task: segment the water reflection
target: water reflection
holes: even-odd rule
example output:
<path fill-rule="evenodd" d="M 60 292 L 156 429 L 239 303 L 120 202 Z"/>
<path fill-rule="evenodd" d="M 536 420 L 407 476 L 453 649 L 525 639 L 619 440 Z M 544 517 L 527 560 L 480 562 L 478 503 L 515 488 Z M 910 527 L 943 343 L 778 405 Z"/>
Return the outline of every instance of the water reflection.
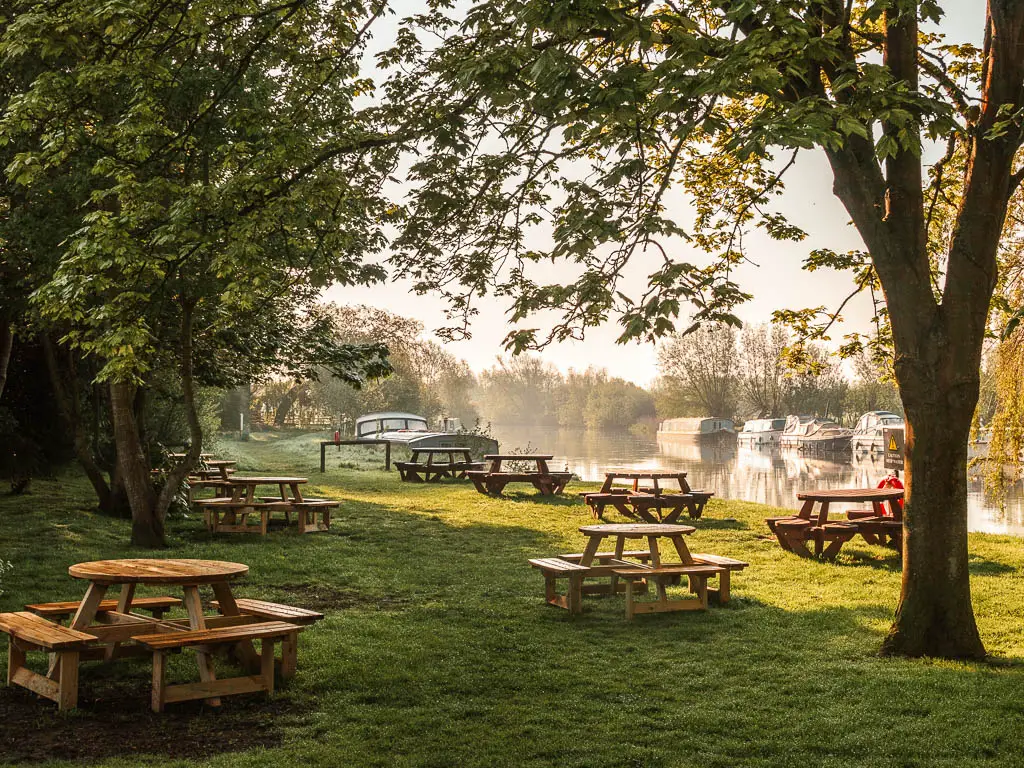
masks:
<path fill-rule="evenodd" d="M 611 433 L 545 428 L 496 426 L 493 431 L 503 450 L 529 447 L 556 455 L 552 466 L 563 466 L 586 480 L 603 480 L 605 471 L 611 468 L 629 468 L 638 470 L 681 469 L 687 471 L 691 487 L 712 490 L 721 498 L 745 500 L 786 508 L 797 508 L 796 491 L 812 488 L 874 487 L 887 473 L 880 457 L 812 457 L 776 448 L 738 447 L 735 442 L 704 442 L 636 436 L 628 433 Z M 1024 535 L 1024 489 L 1019 482 L 1011 487 L 1001 510 L 997 500 L 985 498 L 982 481 L 975 479 L 969 483 L 969 530 Z"/>

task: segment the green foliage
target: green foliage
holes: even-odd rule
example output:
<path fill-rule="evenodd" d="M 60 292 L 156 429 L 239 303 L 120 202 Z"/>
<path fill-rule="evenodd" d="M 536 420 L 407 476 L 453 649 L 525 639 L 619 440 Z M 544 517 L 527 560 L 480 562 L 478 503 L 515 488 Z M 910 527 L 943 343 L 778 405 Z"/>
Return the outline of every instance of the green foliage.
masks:
<path fill-rule="evenodd" d="M 454 322 L 445 333 L 464 336 L 480 297 L 489 293 L 510 299 L 513 324 L 505 343 L 515 352 L 577 337 L 589 327 L 614 319 L 622 326 L 621 340 L 659 337 L 703 323 L 739 326 L 734 307 L 748 297 L 732 279 L 733 269 L 746 258 L 745 235 L 759 229 L 774 239 L 800 241 L 805 235 L 773 205 L 800 150 L 818 147 L 837 153 L 854 146 L 874 173 L 898 154 L 921 155 L 922 139 L 965 134 L 957 122 L 958 101 L 976 80 L 977 51 L 969 46 L 947 46 L 938 34 L 921 34 L 919 43 L 928 50 L 916 90 L 879 62 L 885 31 L 882 3 L 722 2 L 641 3 L 493 0 L 476 4 L 463 18 L 446 3 L 433 4 L 431 13 L 406 20 L 398 44 L 381 56 L 382 63 L 399 68 L 386 87 L 392 99 L 423 115 L 449 114 L 450 123 L 419 151 L 411 167 L 412 192 L 393 264 L 422 291 L 440 290 L 449 298 Z M 879 336 L 888 330 L 877 280 L 867 254 L 816 251 L 806 266 L 853 270 L 856 289 L 874 294 Z M 840 313 L 817 309 L 787 317 L 803 326 L 793 351 L 804 341 L 823 340 Z M 687 227 L 668 215 L 668 200 L 689 204 L 696 214 Z M 647 277 L 643 289 L 629 291 L 623 278 L 642 261 Z M 559 260 L 573 276 L 551 283 L 542 262 Z M 557 319 L 548 331 L 526 323 L 530 317 L 548 312 Z M 843 350 L 851 355 L 873 340 L 853 337 Z M 916 7 L 923 20 L 940 15 L 936 3 Z"/>
<path fill-rule="evenodd" d="M 386 201 L 375 192 L 393 164 L 386 150 L 373 151 L 373 137 L 352 103 L 369 85 L 357 75 L 366 15 L 344 5 L 195 2 L 94 3 L 82 0 L 50 6 L 20 2 L 0 44 L 8 63 L 43 62 L 44 68 L 11 98 L 0 128 L 2 139 L 18 149 L 7 169 L 11 180 L 39 192 L 52 180 L 74 179 L 84 187 L 84 201 L 51 275 L 34 292 L 35 307 L 46 323 L 62 328 L 64 340 L 101 361 L 98 378 L 144 382 L 149 372 L 184 354 L 187 335 L 199 380 L 223 386 L 277 369 L 289 375 L 310 374 L 317 363 L 355 384 L 387 371 L 383 347 L 347 348 L 330 344 L 329 320 L 310 312 L 320 289 L 330 283 L 364 283 L 382 279 L 383 271 L 362 259 L 382 246 Z"/>

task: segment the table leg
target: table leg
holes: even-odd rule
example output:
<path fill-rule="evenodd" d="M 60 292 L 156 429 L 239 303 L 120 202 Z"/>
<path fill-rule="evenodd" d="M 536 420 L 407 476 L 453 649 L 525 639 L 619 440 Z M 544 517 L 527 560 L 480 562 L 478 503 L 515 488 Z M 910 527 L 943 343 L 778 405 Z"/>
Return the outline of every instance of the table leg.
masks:
<path fill-rule="evenodd" d="M 614 473 L 606 473 L 606 477 L 604 482 L 599 492 L 602 493 L 609 493 L 612 488 L 614 477 Z"/>
<path fill-rule="evenodd" d="M 681 492 L 685 494 L 690 493 L 691 489 L 686 479 L 686 473 L 681 473 L 677 478 L 680 488 Z"/>
<path fill-rule="evenodd" d="M 624 536 L 617 536 L 614 551 L 614 560 L 622 560 L 622 557 L 625 546 L 626 540 Z M 613 573 L 610 578 L 610 592 L 613 596 L 617 594 L 617 586 L 619 577 Z"/>
<path fill-rule="evenodd" d="M 595 534 L 590 537 L 580 561 L 581 565 L 588 567 L 592 565 L 595 557 L 605 536 L 602 534 Z"/>
<path fill-rule="evenodd" d="M 658 537 L 649 535 L 648 540 L 651 557 L 651 564 L 653 568 L 660 568 L 661 564 L 660 551 Z M 659 601 L 663 603 L 667 601 L 667 597 L 664 580 L 661 578 L 655 578 L 656 593 Z"/>
<path fill-rule="evenodd" d="M 804 519 L 811 519 L 815 502 L 814 500 L 810 499 L 805 500 L 798 514 L 798 516 Z"/>
<path fill-rule="evenodd" d="M 219 610 L 223 616 L 237 616 L 241 614 L 229 585 L 227 582 L 216 582 L 211 585 L 215 596 L 218 602 Z M 246 640 L 237 644 L 235 648 L 241 661 L 251 672 L 259 669 L 259 658 L 255 651 L 251 641 Z"/>
<path fill-rule="evenodd" d="M 108 585 L 91 582 L 69 626 L 74 629 L 83 631 L 93 623 L 100 604 L 104 597 L 108 588 Z M 50 654 L 47 677 L 54 680 L 60 680 L 62 670 L 61 653 Z M 75 657 L 77 662 L 77 653 Z"/>
<path fill-rule="evenodd" d="M 198 588 L 194 585 L 184 585 L 183 590 L 185 607 L 188 614 L 190 629 L 195 630 L 202 630 L 206 629 Z M 202 651 L 196 651 L 200 677 L 203 682 L 214 682 L 216 678 L 211 656 L 207 653 Z M 209 706 L 220 706 L 220 698 L 214 697 L 204 700 Z"/>
<path fill-rule="evenodd" d="M 693 564 L 694 562 L 682 535 L 671 536 L 671 540 L 674 546 L 682 564 L 686 565 Z"/>
<path fill-rule="evenodd" d="M 818 523 L 819 526 L 824 526 L 828 521 L 828 516 L 830 501 L 821 501 Z"/>
<path fill-rule="evenodd" d="M 122 585 L 117 604 L 117 613 L 126 614 L 130 612 L 136 586 L 133 582 Z M 120 644 L 116 642 L 107 647 L 105 653 L 105 660 L 108 661 L 112 660 Z"/>

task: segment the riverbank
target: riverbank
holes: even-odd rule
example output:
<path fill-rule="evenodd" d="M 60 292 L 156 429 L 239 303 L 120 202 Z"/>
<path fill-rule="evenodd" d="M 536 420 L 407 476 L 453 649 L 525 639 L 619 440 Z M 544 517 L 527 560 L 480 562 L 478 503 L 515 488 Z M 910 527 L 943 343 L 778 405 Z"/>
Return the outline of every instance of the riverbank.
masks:
<path fill-rule="evenodd" d="M 466 484 L 408 485 L 374 467 L 378 458 L 328 453 L 328 472 L 320 476 L 317 436 L 256 436 L 248 442 L 222 441 L 216 451 L 238 459 L 240 470 L 309 476 L 311 495 L 342 499 L 331 533 L 304 536 L 278 531 L 266 537 L 209 536 L 196 516 L 169 521 L 170 550 L 158 553 L 128 549 L 129 523 L 95 515 L 87 483 L 76 473 L 34 483 L 30 496 L 0 498 L 0 556 L 16 566 L 4 580 L 0 610 L 15 610 L 26 602 L 77 598 L 83 587 L 66 575 L 69 564 L 100 558 L 159 556 L 235 560 L 251 566 L 235 593 L 322 609 L 328 618 L 300 636 L 298 676 L 268 701 L 258 696 L 229 698 L 213 717 L 198 703 L 171 706 L 164 716 L 148 712 L 148 661 L 83 668 L 81 709 L 68 717 L 21 689 L 0 688 L 0 761 L 70 765 L 125 765 L 572 766 L 1017 765 L 1024 746 L 1020 692 L 1024 678 L 1024 636 L 1021 631 L 1024 554 L 1017 538 L 971 534 L 972 584 L 981 633 L 994 659 L 989 665 L 880 659 L 875 656 L 898 599 L 900 575 L 896 553 L 857 542 L 845 546 L 837 564 L 812 563 L 782 552 L 761 521 L 777 510 L 752 503 L 712 500 L 690 541 L 695 548 L 748 560 L 752 566 L 734 579 L 732 603 L 701 613 L 676 613 L 624 621 L 622 599 L 589 599 L 580 618 L 543 604 L 542 578 L 526 564 L 527 558 L 579 550 L 584 540 L 576 529 L 589 520 L 572 484 L 565 499 L 545 500 L 524 491 L 499 500 L 483 497 Z M 171 680 L 189 676 L 188 656 L 172 663 Z"/>

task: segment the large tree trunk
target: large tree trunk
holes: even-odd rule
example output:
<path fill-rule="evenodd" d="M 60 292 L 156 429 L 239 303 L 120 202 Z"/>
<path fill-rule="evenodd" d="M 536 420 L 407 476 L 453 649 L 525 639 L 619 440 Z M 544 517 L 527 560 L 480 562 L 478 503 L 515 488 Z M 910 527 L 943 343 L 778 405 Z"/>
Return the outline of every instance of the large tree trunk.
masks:
<path fill-rule="evenodd" d="M 4 315 L 0 317 L 0 399 L 2 399 L 3 392 L 6 384 L 9 366 L 13 348 L 14 336 L 12 323 L 10 317 Z"/>
<path fill-rule="evenodd" d="M 100 509 L 108 513 L 119 513 L 113 495 L 104 475 L 97 462 L 91 446 L 91 442 L 81 415 L 77 376 L 73 368 L 66 375 L 59 364 L 55 347 L 48 334 L 44 333 L 39 336 L 57 408 L 66 427 L 71 433 L 75 455 L 96 493 Z"/>
<path fill-rule="evenodd" d="M 274 421 L 275 427 L 283 428 L 290 413 L 294 405 L 297 401 L 302 391 L 304 384 L 298 383 L 292 386 L 284 395 L 275 410 L 275 417 Z"/>
<path fill-rule="evenodd" d="M 904 534 L 902 588 L 895 621 L 882 647 L 882 654 L 955 658 L 982 658 L 985 654 L 972 609 L 969 572 L 967 496 L 967 449 L 972 420 L 979 393 L 978 364 L 959 371 L 951 348 L 961 345 L 934 329 L 924 354 L 911 363 L 903 359 L 896 367 L 907 418 L 905 476 L 908 497 L 904 511 Z"/>
<path fill-rule="evenodd" d="M 156 495 L 151 481 L 149 461 L 144 453 L 134 412 L 135 388 L 126 382 L 111 382 L 110 387 L 111 410 L 118 465 L 132 512 L 132 528 L 131 541 L 133 545 L 151 548 L 165 547 L 164 515 L 158 508 Z"/>

